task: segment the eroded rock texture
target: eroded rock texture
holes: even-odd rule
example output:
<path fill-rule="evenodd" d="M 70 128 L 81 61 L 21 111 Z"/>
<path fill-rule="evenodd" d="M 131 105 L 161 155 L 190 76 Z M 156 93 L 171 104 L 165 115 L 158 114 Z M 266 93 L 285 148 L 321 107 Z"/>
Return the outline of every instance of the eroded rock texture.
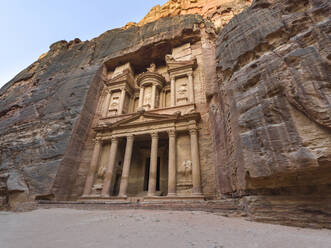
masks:
<path fill-rule="evenodd" d="M 270 1 L 254 1 L 252 6 L 232 20 L 221 32 L 217 42 L 218 85 L 206 93 L 211 96 L 215 94 L 211 106 L 212 125 L 214 126 L 214 140 L 217 148 L 216 163 L 221 193 L 232 195 L 261 194 L 288 194 L 308 196 L 330 194 L 331 160 L 331 67 L 330 11 L 331 5 L 329 0 L 288 0 Z"/>
<path fill-rule="evenodd" d="M 184 40 L 195 32 L 199 32 L 199 24 L 203 22 L 202 17 L 190 15 L 181 17 L 165 18 L 140 28 L 134 27 L 126 30 L 118 29 L 112 30 L 91 41 L 81 42 L 78 38 L 71 42 L 61 41 L 53 44 L 47 54 L 18 75 L 1 89 L 0 94 L 0 173 L 9 173 L 8 183 L 8 191 L 15 201 L 24 201 L 28 199 L 48 199 L 54 196 L 58 199 L 67 199 L 70 195 L 80 160 L 80 153 L 86 139 L 95 111 L 102 85 L 102 67 L 104 62 L 115 57 L 118 64 L 132 53 L 141 50 L 134 59 L 138 65 L 145 66 L 144 58 L 158 51 L 171 51 L 171 46 Z M 168 45 L 164 46 L 163 40 L 169 40 Z M 17 192 L 21 192 L 18 200 Z"/>
<path fill-rule="evenodd" d="M 131 22 L 126 25 L 125 28 L 132 26 L 142 26 L 146 24 L 160 19 L 164 17 L 184 15 L 191 14 L 198 14 L 205 18 L 214 23 L 217 28 L 223 28 L 233 17 L 241 12 L 251 4 L 253 0 L 170 0 L 162 6 L 158 5 L 152 8 L 148 14 L 138 23 L 133 23 Z"/>

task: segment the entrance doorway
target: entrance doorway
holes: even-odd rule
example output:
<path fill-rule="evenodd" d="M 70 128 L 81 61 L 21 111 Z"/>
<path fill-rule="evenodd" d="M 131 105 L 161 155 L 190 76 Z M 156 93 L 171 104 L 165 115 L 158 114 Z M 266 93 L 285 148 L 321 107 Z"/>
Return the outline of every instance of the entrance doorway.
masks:
<path fill-rule="evenodd" d="M 148 191 L 149 178 L 150 172 L 150 157 L 147 157 L 145 163 L 145 168 L 144 185 L 144 191 Z M 158 157 L 157 160 L 157 165 L 156 182 L 156 191 L 160 191 L 160 157 Z"/>

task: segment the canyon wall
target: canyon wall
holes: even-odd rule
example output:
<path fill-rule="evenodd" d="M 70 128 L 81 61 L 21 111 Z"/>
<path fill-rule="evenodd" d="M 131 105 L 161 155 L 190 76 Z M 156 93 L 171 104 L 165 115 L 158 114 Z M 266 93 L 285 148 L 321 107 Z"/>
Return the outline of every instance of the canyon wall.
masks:
<path fill-rule="evenodd" d="M 175 16 L 191 14 L 197 14 L 201 16 L 205 19 L 212 22 L 217 29 L 223 28 L 233 17 L 241 12 L 251 4 L 253 0 L 170 0 L 162 6 L 158 5 L 152 8 L 148 14 L 138 23 L 131 22 L 127 24 L 125 28 L 132 26 L 143 26 L 148 23 L 153 22 L 162 18 L 171 16 Z"/>
<path fill-rule="evenodd" d="M 208 94 L 211 100 L 210 111 L 214 133 L 214 142 L 216 146 L 216 163 L 219 186 L 222 194 L 237 197 L 248 195 L 268 195 L 303 196 L 311 199 L 311 204 L 315 201 L 314 197 L 321 197 L 316 201 L 321 203 L 321 198 L 328 201 L 323 206 L 330 206 L 331 179 L 331 108 L 330 17 L 330 0 L 300 0 L 256 1 L 245 11 L 232 19 L 228 25 L 221 31 L 217 41 L 217 65 L 218 83 L 210 87 Z M 320 210 L 330 222 L 330 210 Z M 296 198 L 290 197 L 291 201 Z"/>

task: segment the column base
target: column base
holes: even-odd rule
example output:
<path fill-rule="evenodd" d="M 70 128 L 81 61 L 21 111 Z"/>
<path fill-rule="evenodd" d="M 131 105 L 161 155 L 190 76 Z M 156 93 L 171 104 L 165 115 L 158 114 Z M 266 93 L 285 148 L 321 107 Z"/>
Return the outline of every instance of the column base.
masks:
<path fill-rule="evenodd" d="M 167 197 L 173 197 L 177 195 L 176 193 L 169 193 L 168 192 Z"/>
<path fill-rule="evenodd" d="M 199 192 L 195 193 L 192 193 L 193 196 L 203 196 L 203 194 Z"/>
<path fill-rule="evenodd" d="M 101 198 L 110 198 L 110 195 L 108 194 L 105 194 L 101 195 Z"/>
<path fill-rule="evenodd" d="M 155 197 L 156 195 L 156 193 L 148 193 L 147 196 L 150 197 Z"/>

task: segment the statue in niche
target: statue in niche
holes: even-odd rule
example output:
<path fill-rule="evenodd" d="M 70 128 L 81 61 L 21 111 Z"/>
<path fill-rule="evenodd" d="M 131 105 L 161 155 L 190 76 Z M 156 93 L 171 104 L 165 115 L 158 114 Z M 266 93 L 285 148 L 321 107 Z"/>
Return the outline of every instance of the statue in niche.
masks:
<path fill-rule="evenodd" d="M 156 64 L 155 63 L 151 63 L 149 68 L 147 68 L 147 71 L 151 72 L 155 72 L 156 70 Z"/>
<path fill-rule="evenodd" d="M 192 169 L 192 161 L 190 160 L 187 160 L 183 161 L 183 162 L 181 166 L 181 170 L 180 172 L 183 176 L 184 180 L 189 180 L 191 179 Z"/>
<path fill-rule="evenodd" d="M 113 97 L 111 104 L 110 109 L 117 109 L 117 108 L 119 104 L 119 97 Z"/>
<path fill-rule="evenodd" d="M 97 172 L 96 179 L 96 183 L 93 185 L 92 190 L 93 192 L 97 194 L 101 193 L 101 192 L 103 188 L 103 183 L 106 172 L 106 167 L 104 166 L 100 166 Z"/>
<path fill-rule="evenodd" d="M 106 167 L 104 166 L 100 166 L 97 173 L 97 177 L 103 179 L 105 175 L 106 171 Z"/>
<path fill-rule="evenodd" d="M 144 105 L 150 105 L 151 103 L 151 88 L 146 88 L 144 98 Z"/>
<path fill-rule="evenodd" d="M 187 83 L 183 83 L 181 84 L 180 85 L 180 86 L 178 90 L 178 94 L 182 96 L 186 96 L 187 90 Z"/>

